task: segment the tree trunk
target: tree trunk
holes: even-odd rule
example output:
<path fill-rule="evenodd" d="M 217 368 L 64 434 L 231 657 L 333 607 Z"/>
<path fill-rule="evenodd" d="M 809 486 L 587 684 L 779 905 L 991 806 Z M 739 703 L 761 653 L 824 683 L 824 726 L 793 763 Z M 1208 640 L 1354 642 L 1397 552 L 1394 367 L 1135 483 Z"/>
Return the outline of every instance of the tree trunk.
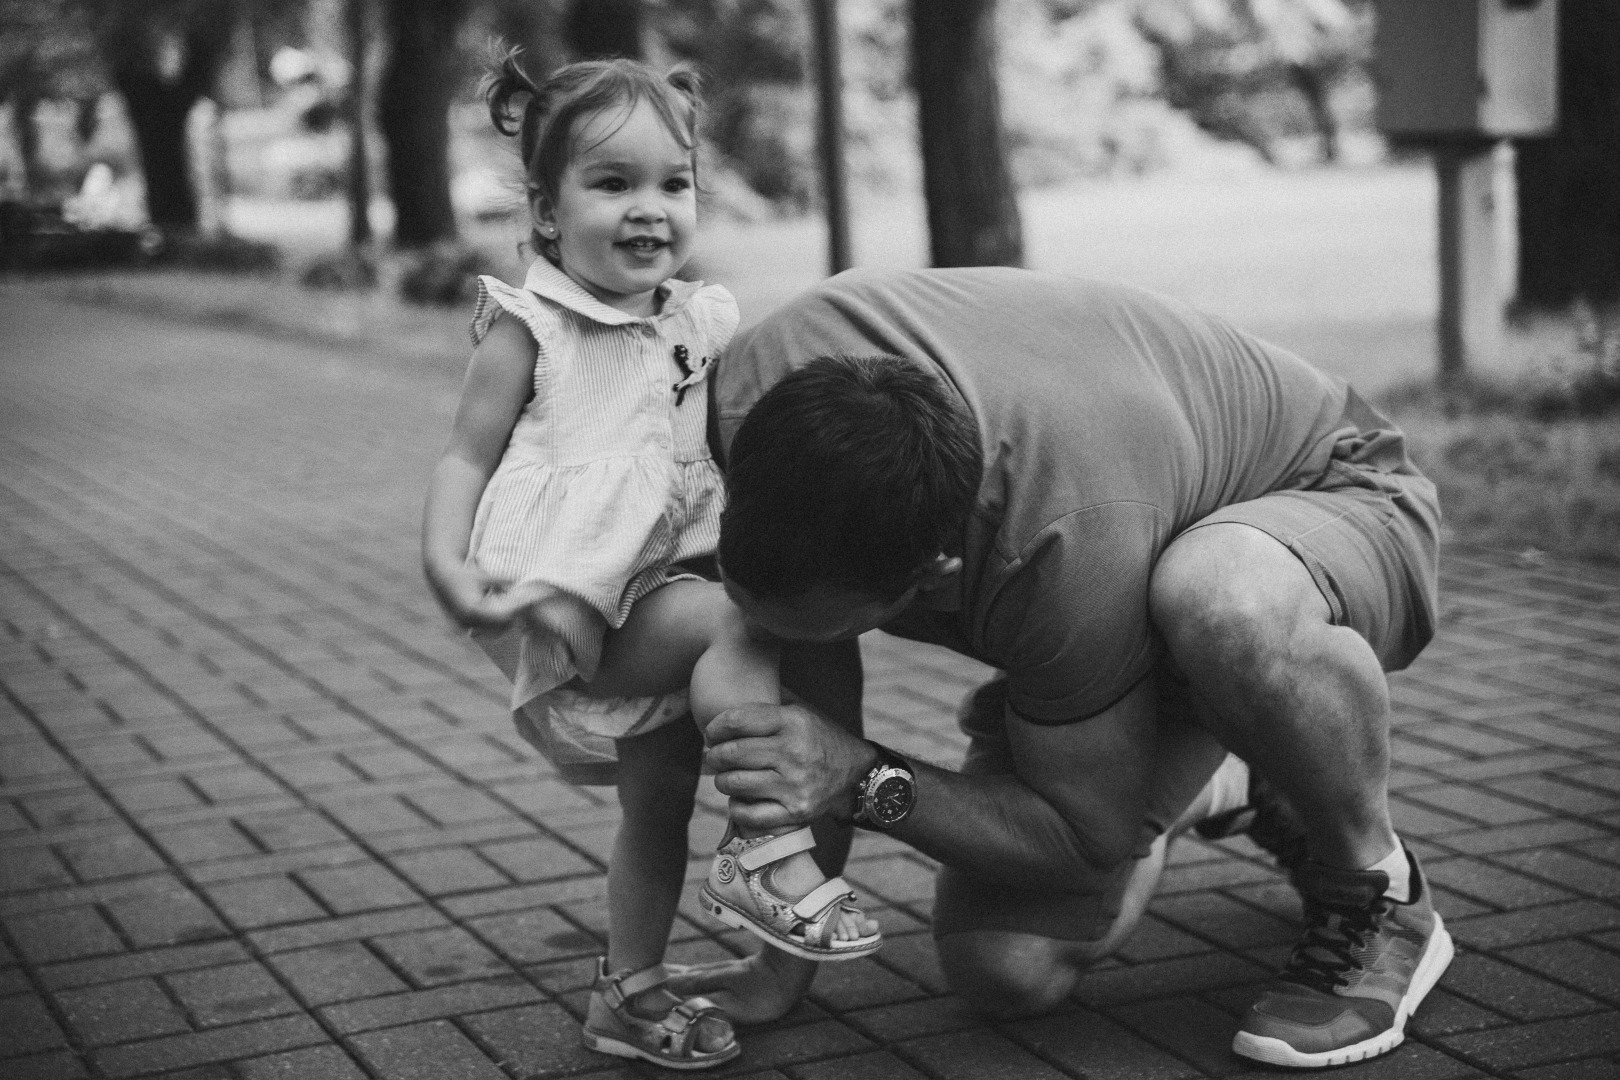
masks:
<path fill-rule="evenodd" d="M 405 248 L 419 248 L 457 238 L 457 229 L 450 194 L 448 110 L 456 75 L 455 37 L 467 7 L 466 0 L 389 0 L 385 6 L 392 42 L 378 89 L 378 124 L 387 148 L 387 182 L 396 213 L 395 244 Z"/>
<path fill-rule="evenodd" d="M 1021 265 L 1023 258 L 1021 225 L 1012 181 L 1005 162 L 995 70 L 994 0 L 911 0 L 913 80 L 917 91 L 923 168 L 932 260 L 934 266 Z"/>
<path fill-rule="evenodd" d="M 1610 0 L 1561 0 L 1558 17 L 1559 127 L 1552 137 L 1518 141 L 1516 159 L 1518 197 L 1519 291 L 1515 306 L 1527 309 L 1564 310 L 1580 298 L 1602 307 L 1620 301 L 1620 8 Z"/>
<path fill-rule="evenodd" d="M 211 91 L 229 49 L 236 11 L 234 2 L 216 0 L 102 0 L 93 16 L 113 83 L 124 98 L 145 179 L 148 216 L 155 227 L 164 232 L 195 232 L 199 224 L 199 204 L 193 180 L 186 124 L 191 109 L 202 96 Z"/>
<path fill-rule="evenodd" d="M 581 59 L 612 57 L 626 57 L 638 59 L 642 58 L 642 16 L 640 0 L 573 0 L 566 16 L 565 33 L 570 47 L 575 56 Z"/>
<path fill-rule="evenodd" d="M 358 249 L 368 244 L 372 238 L 369 210 L 371 188 L 365 131 L 365 125 L 367 17 L 368 0 L 346 0 L 345 15 L 347 42 L 351 74 L 345 110 L 349 140 L 346 191 L 349 213 L 349 239 L 351 247 Z"/>

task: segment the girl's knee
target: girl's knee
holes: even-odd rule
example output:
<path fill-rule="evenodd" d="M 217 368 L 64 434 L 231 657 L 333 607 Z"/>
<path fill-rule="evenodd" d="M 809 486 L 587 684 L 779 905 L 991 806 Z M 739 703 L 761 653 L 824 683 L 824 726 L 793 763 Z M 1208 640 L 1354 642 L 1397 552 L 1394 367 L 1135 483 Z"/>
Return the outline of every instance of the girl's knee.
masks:
<path fill-rule="evenodd" d="M 937 948 L 948 986 L 973 1009 L 997 1019 L 1006 1020 L 1042 1014 L 1056 1008 L 1072 993 L 1079 975 L 1090 962 L 1077 954 L 1074 944 L 1028 934 L 998 931 L 980 931 L 945 934 L 937 939 Z"/>

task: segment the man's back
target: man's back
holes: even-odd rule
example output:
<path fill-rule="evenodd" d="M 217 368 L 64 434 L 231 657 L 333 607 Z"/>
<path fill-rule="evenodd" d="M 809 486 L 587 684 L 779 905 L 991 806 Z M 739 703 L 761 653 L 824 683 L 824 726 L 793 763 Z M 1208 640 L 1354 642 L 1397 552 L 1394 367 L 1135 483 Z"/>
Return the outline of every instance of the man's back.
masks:
<path fill-rule="evenodd" d="M 944 644 L 1010 671 L 1013 706 L 1032 719 L 1055 721 L 1087 716 L 1108 706 L 1146 672 L 1158 649 L 1147 624 L 1146 589 L 1154 559 L 1181 530 L 1215 509 L 1278 489 L 1306 486 L 1325 470 L 1338 442 L 1373 437 L 1383 422 L 1344 385 L 1287 353 L 1174 302 L 1128 287 L 1000 268 L 848 273 L 823 283 L 738 337 L 718 369 L 717 391 L 722 441 L 727 444 L 748 407 L 782 376 L 816 356 L 888 354 L 907 358 L 943 374 L 971 410 L 979 427 L 986 465 L 976 510 L 961 542 L 964 571 L 960 611 L 946 616 L 915 611 L 887 629 Z M 1405 465 L 1396 439 L 1389 468 Z"/>

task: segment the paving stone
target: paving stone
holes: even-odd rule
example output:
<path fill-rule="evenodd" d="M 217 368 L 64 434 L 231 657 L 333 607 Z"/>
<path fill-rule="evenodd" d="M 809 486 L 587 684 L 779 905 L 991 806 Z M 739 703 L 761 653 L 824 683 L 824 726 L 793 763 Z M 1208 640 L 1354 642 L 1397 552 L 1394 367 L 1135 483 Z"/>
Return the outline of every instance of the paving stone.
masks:
<path fill-rule="evenodd" d="M 1579 940 L 1564 940 L 1503 950 L 1502 955 L 1513 962 L 1539 972 L 1554 980 L 1576 987 L 1583 991 L 1606 999 L 1612 1003 L 1620 1002 L 1620 957 Z"/>
<path fill-rule="evenodd" d="M 313 1006 L 392 993 L 407 989 L 407 985 L 360 942 L 346 942 L 323 947 L 276 954 L 268 958 L 268 963 L 277 970 L 307 1004 Z"/>
<path fill-rule="evenodd" d="M 1446 987 L 1453 992 L 1464 995 L 1492 1010 L 1517 1020 L 1537 1020 L 1590 1012 L 1600 1004 L 1590 998 L 1486 956 L 1475 954 L 1465 954 L 1455 958 L 1444 977 Z"/>
<path fill-rule="evenodd" d="M 65 1035 L 50 1014 L 44 1002 L 34 994 L 18 994 L 0 998 L 0 1032 L 4 1033 L 0 1043 L 0 1057 L 6 1058 L 35 1053 L 66 1045 Z M 7 1070 L 10 1066 L 0 1064 L 0 1071 Z"/>
<path fill-rule="evenodd" d="M 298 1012 L 299 1007 L 275 979 L 257 961 L 172 974 L 164 976 L 164 981 L 199 1027 L 206 1028 Z"/>
<path fill-rule="evenodd" d="M 156 1072 L 173 1071 L 210 1063 L 257 1057 L 278 1051 L 322 1043 L 327 1039 L 319 1027 L 306 1016 L 288 1016 L 214 1029 L 209 1031 L 164 1037 L 130 1045 L 103 1050 L 92 1055 L 95 1066 L 113 1080 Z"/>
<path fill-rule="evenodd" d="M 66 910 L 5 918 L 5 923 L 20 952 L 27 960 L 37 963 L 80 958 L 124 951 L 124 945 L 102 915 L 93 907 L 76 907 Z"/>
<path fill-rule="evenodd" d="M 132 834 L 121 834 L 114 836 L 64 843 L 58 849 L 80 880 L 91 881 L 137 875 L 163 869 L 165 865 L 161 857 L 142 839 Z"/>
<path fill-rule="evenodd" d="M 466 1029 L 494 1060 L 521 1076 L 535 1080 L 583 1072 L 602 1065 L 606 1060 L 603 1056 L 585 1048 L 580 1039 L 580 1022 L 555 1004 L 544 1003 L 477 1014 L 465 1019 Z"/>
<path fill-rule="evenodd" d="M 207 943 L 152 949 L 103 958 L 58 963 L 41 969 L 39 973 L 43 985 L 53 989 L 68 988 L 230 963 L 246 958 L 246 951 L 238 941 L 214 941 Z"/>
<path fill-rule="evenodd" d="M 504 841 L 480 845 L 479 853 L 517 881 L 530 882 L 597 872 L 599 867 L 564 845 L 545 837 L 529 837 L 524 839 Z"/>
<path fill-rule="evenodd" d="M 914 1040 L 898 1045 L 896 1049 L 940 1080 L 1061 1080 L 1065 1074 L 1001 1035 L 991 1032 L 957 1032 Z"/>
<path fill-rule="evenodd" d="M 366 1074 L 342 1048 L 329 1045 L 274 1054 L 235 1063 L 235 1068 L 240 1080 L 366 1080 Z"/>
<path fill-rule="evenodd" d="M 321 921 L 255 932 L 248 937 L 258 949 L 268 953 L 315 946 L 335 942 L 358 940 L 383 934 L 442 925 L 446 921 L 442 914 L 425 906 L 419 906 L 327 919 Z"/>
<path fill-rule="evenodd" d="M 84 1042 L 93 1047 L 189 1030 L 185 1016 L 153 979 L 134 979 L 128 981 L 57 992 L 55 998 L 69 1025 Z"/>
<path fill-rule="evenodd" d="M 191 863 L 256 853 L 258 849 L 250 839 L 229 820 L 174 829 L 152 831 L 153 840 L 177 863 Z"/>
<path fill-rule="evenodd" d="M 1575 1058 L 1620 1053 L 1620 1013 L 1611 1010 L 1582 1016 L 1554 1019 L 1489 1031 L 1447 1036 L 1437 1041 L 1445 1048 L 1494 1069 L 1514 1069 Z"/>
<path fill-rule="evenodd" d="M 205 886 L 204 891 L 230 924 L 239 929 L 250 929 L 321 917 L 327 913 L 290 878 L 280 875 Z"/>
<path fill-rule="evenodd" d="M 432 897 L 509 885 L 507 876 L 466 848 L 457 847 L 415 853 L 394 857 L 392 867 L 404 876 L 418 889 Z"/>
<path fill-rule="evenodd" d="M 1620 909 L 1593 901 L 1579 900 L 1540 906 L 1523 910 L 1457 920 L 1447 925 L 1458 942 L 1481 950 L 1556 939 L 1620 926 Z"/>
<path fill-rule="evenodd" d="M 506 1074 L 482 1051 L 451 1025 L 441 1020 L 355 1036 L 352 1045 L 382 1080 L 439 1080 L 451 1076 L 464 1080 L 506 1080 Z"/>
<path fill-rule="evenodd" d="M 1140 1078 L 1144 1080 L 1168 1080 L 1199 1075 L 1196 1069 L 1137 1037 L 1107 1018 L 1086 1010 L 1074 1010 L 1003 1026 L 1002 1030 L 1046 1061 L 1055 1063 L 1067 1072 L 1098 1078 Z"/>
<path fill-rule="evenodd" d="M 0 892 L 7 894 L 74 884 L 74 879 L 60 859 L 47 847 L 8 850 L 0 860 Z"/>
<path fill-rule="evenodd" d="M 229 931 L 200 898 L 188 890 L 177 887 L 151 893 L 131 896 L 106 902 L 105 907 L 112 920 L 137 949 L 199 941 L 226 936 Z"/>
<path fill-rule="evenodd" d="M 364 863 L 303 872 L 299 876 L 303 883 L 337 914 L 349 914 L 382 908 L 406 906 L 419 902 L 418 894 L 388 869 L 375 863 Z"/>
<path fill-rule="evenodd" d="M 474 919 L 468 922 L 468 927 L 503 956 L 515 964 L 525 965 L 547 962 L 571 956 L 594 955 L 602 950 L 604 942 L 583 932 L 575 925 L 549 909 L 540 908 Z"/>

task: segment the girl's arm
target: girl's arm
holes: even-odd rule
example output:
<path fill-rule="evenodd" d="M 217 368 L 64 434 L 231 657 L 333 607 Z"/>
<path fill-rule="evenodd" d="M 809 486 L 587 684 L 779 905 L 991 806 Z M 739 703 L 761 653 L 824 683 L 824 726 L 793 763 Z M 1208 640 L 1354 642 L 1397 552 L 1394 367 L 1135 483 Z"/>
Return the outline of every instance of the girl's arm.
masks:
<path fill-rule="evenodd" d="M 537 347 L 526 328 L 515 318 L 497 318 L 472 355 L 448 446 L 432 473 L 424 512 L 422 546 L 425 575 L 440 605 L 460 626 L 500 628 L 510 622 L 521 604 L 502 594 L 509 583 L 492 578 L 466 563 L 475 512 L 485 487 L 500 460 L 517 419 L 532 390 Z"/>

